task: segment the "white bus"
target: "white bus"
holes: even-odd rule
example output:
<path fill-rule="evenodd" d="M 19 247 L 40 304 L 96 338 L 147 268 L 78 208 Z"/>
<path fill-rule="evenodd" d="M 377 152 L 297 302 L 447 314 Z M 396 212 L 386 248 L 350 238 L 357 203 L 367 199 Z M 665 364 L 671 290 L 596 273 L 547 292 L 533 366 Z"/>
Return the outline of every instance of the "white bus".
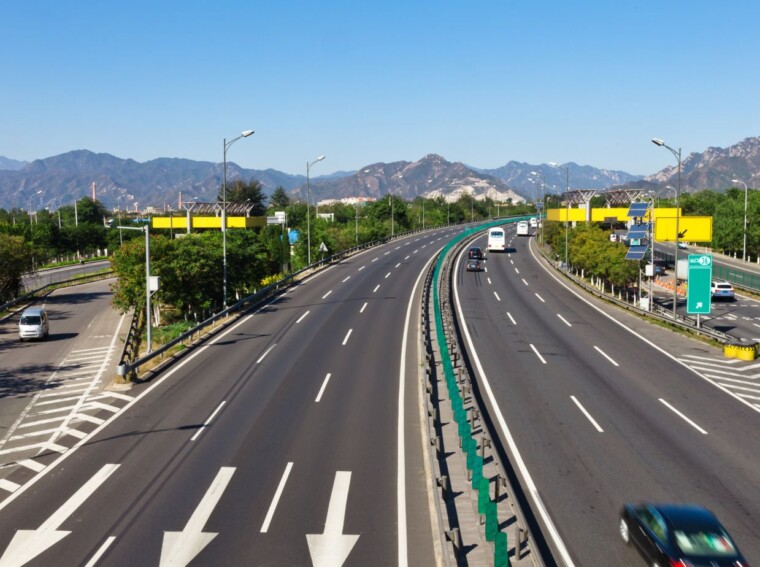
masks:
<path fill-rule="evenodd" d="M 498 227 L 489 229 L 487 247 L 487 251 L 495 251 L 502 252 L 506 250 L 506 242 L 505 233 L 504 228 Z"/>
<path fill-rule="evenodd" d="M 516 230 L 517 236 L 528 236 L 530 235 L 529 230 L 529 225 L 527 221 L 519 221 L 517 224 L 517 228 Z"/>

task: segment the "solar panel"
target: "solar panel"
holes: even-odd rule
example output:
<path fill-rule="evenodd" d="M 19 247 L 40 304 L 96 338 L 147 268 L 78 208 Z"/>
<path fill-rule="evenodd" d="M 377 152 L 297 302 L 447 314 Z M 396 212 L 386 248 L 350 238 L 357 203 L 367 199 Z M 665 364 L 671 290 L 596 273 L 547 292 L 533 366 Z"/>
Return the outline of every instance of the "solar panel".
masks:
<path fill-rule="evenodd" d="M 628 217 L 641 217 L 645 216 L 649 207 L 649 204 L 645 202 L 635 202 L 630 204 L 629 209 L 627 213 Z"/>
<path fill-rule="evenodd" d="M 629 239 L 641 239 L 649 237 L 649 230 L 650 226 L 648 222 L 647 224 L 642 224 L 632 225 L 628 232 L 627 237 Z"/>
<path fill-rule="evenodd" d="M 625 259 L 628 260 L 639 260 L 643 259 L 647 252 L 649 246 L 631 246 L 626 254 Z"/>

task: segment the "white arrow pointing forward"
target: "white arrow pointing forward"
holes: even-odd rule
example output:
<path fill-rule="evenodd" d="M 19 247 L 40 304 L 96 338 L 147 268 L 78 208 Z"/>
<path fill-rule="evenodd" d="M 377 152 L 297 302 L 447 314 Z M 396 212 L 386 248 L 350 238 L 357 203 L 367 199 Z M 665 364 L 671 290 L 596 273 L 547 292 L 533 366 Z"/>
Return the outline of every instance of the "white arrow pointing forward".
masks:
<path fill-rule="evenodd" d="M 344 563 L 358 539 L 360 535 L 344 535 L 343 531 L 345 514 L 351 475 L 350 471 L 337 471 L 328 508 L 327 517 L 323 534 L 306 534 L 307 540 L 313 565 L 317 567 L 340 567 Z"/>
<path fill-rule="evenodd" d="M 57 530 L 76 510 L 80 506 L 98 489 L 119 466 L 118 464 L 107 464 L 101 469 L 74 494 L 36 530 L 18 530 L 0 559 L 0 564 L 4 567 L 15 567 L 23 565 L 30 561 L 71 533 L 70 531 Z"/>
<path fill-rule="evenodd" d="M 184 567 L 219 534 L 202 531 L 213 510 L 217 504 L 236 469 L 232 467 L 222 467 L 182 532 L 165 532 L 160 561 L 160 567 Z"/>

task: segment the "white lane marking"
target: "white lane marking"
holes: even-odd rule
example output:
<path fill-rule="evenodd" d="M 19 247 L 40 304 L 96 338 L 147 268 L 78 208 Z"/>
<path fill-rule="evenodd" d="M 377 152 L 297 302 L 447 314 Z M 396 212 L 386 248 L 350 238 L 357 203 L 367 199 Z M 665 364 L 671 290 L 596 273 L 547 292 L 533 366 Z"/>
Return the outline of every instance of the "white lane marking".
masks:
<path fill-rule="evenodd" d="M 342 283 L 344 283 L 348 281 L 351 277 L 350 275 L 348 276 L 342 280 Z"/>
<path fill-rule="evenodd" d="M 315 400 L 315 403 L 318 403 L 320 401 L 326 387 L 331 376 L 331 373 L 327 373 L 322 385 Z"/>
<path fill-rule="evenodd" d="M 487 277 L 488 284 L 491 285 L 492 285 L 492 283 L 490 277 Z"/>
<path fill-rule="evenodd" d="M 260 531 L 260 533 L 267 533 L 280 498 L 293 466 L 293 462 L 288 462 L 277 488 Z"/>
<path fill-rule="evenodd" d="M 332 292 L 332 290 L 331 290 L 326 293 L 326 294 L 322 296 L 322 299 L 326 299 Z"/>
<path fill-rule="evenodd" d="M 98 562 L 103 555 L 116 539 L 116 536 L 109 536 L 104 542 L 98 550 L 92 557 L 84 567 L 93 567 L 98 564 Z"/>
<path fill-rule="evenodd" d="M 520 272 L 518 268 L 515 268 L 515 271 L 518 275 Z"/>
<path fill-rule="evenodd" d="M 689 424 L 701 433 L 707 435 L 707 432 L 681 412 L 674 407 L 662 398 L 659 398 L 659 401 L 680 417 Z"/>
<path fill-rule="evenodd" d="M 513 325 L 516 325 L 516 321 L 515 320 L 511 314 L 512 313 L 508 312 L 506 313 L 508 317 L 511 321 Z"/>
<path fill-rule="evenodd" d="M 510 264 L 514 265 L 514 262 L 511 258 L 510 260 Z"/>
<path fill-rule="evenodd" d="M 361 270 L 365 269 L 366 266 L 365 265 L 361 265 L 363 266 L 359 267 L 357 271 L 361 271 Z"/>
<path fill-rule="evenodd" d="M 376 293 L 380 287 L 380 284 L 379 284 L 374 288 L 372 293 Z"/>
<path fill-rule="evenodd" d="M 359 538 L 359 535 L 347 535 L 343 533 L 351 475 L 351 471 L 337 471 L 331 494 L 323 534 L 306 534 L 312 564 L 316 566 L 342 566 Z"/>
<path fill-rule="evenodd" d="M 16 491 L 21 485 L 17 483 L 10 481 L 6 479 L 0 479 L 0 489 L 4 490 L 11 493 Z"/>
<path fill-rule="evenodd" d="M 204 527 L 227 487 L 236 469 L 232 467 L 222 467 L 219 471 L 183 529 L 177 532 L 164 531 L 159 567 L 184 566 L 190 563 L 218 534 L 213 532 L 204 532 Z"/>
<path fill-rule="evenodd" d="M 256 361 L 257 364 L 261 363 L 263 360 L 276 345 L 276 343 L 275 343 L 268 348 Z"/>
<path fill-rule="evenodd" d="M 610 362 L 615 366 L 617 367 L 620 365 L 597 346 L 595 344 L 594 349 L 596 350 Z"/>
<path fill-rule="evenodd" d="M 345 346 L 347 343 L 351 334 L 352 334 L 352 329 L 349 329 L 342 343 L 342 346 Z"/>
<path fill-rule="evenodd" d="M 522 282 L 527 286 L 529 285 L 527 281 L 523 278 L 522 277 Z"/>
<path fill-rule="evenodd" d="M 483 269 L 486 274 L 488 272 L 488 268 L 486 267 L 483 268 Z M 489 282 L 490 284 L 490 279 Z"/>
<path fill-rule="evenodd" d="M 216 415 L 222 408 L 225 405 L 226 401 L 222 401 L 220 404 L 212 413 L 198 430 L 191 438 L 190 441 L 193 441 L 197 439 L 205 429 L 211 422 Z"/>
<path fill-rule="evenodd" d="M 415 249 L 413 252 L 413 254 L 416 254 L 418 251 L 418 249 Z"/>
<path fill-rule="evenodd" d="M 23 459 L 16 462 L 16 464 L 23 466 L 35 472 L 39 472 L 45 469 L 45 465 L 31 459 Z"/>
<path fill-rule="evenodd" d="M 401 263 L 400 262 L 396 264 L 395 267 L 396 268 L 400 267 Z"/>
<path fill-rule="evenodd" d="M 79 439 L 83 439 L 88 436 L 87 435 L 87 434 L 83 432 L 76 429 L 74 429 L 68 428 L 70 429 L 65 429 L 63 432 L 64 435 L 69 435 L 75 437 Z"/>
<path fill-rule="evenodd" d="M 533 344 L 531 344 L 529 345 L 536 355 L 541 361 L 543 364 L 547 364 L 546 360 L 544 359 L 537 349 Z"/>
<path fill-rule="evenodd" d="M 590 414 L 578 400 L 575 396 L 571 395 L 570 397 L 577 406 L 581 411 L 597 430 L 598 432 L 603 433 L 603 430 L 594 419 Z"/>
<path fill-rule="evenodd" d="M 474 345 L 467 325 L 463 324 L 462 330 L 472 355 L 475 366 L 480 377 L 486 394 L 494 410 L 496 420 L 503 434 L 503 438 L 506 442 L 515 460 L 515 465 L 519 469 L 526 484 L 526 489 L 535 504 L 535 508 L 546 526 L 548 531 L 547 537 L 551 538 L 566 567 L 574 567 L 574 563 L 560 534 L 547 510 L 517 446 L 494 394 L 487 376 L 485 373 Z M 458 293 L 458 284 L 455 277 L 454 282 L 454 294 L 457 311 L 461 320 L 466 321 L 462 309 Z M 400 456 L 399 461 L 404 460 Z"/>
<path fill-rule="evenodd" d="M 387 251 L 383 254 L 385 255 L 389 255 L 390 253 L 390 251 Z"/>
<path fill-rule="evenodd" d="M 561 314 L 557 314 L 557 315 L 568 327 L 572 327 L 571 323 L 568 322 Z"/>
<path fill-rule="evenodd" d="M 495 291 L 494 290 L 494 294 L 497 300 L 497 301 L 501 301 L 501 299 L 497 292 Z"/>
<path fill-rule="evenodd" d="M 385 279 L 387 279 L 391 274 L 391 272 L 389 272 L 385 275 Z"/>
<path fill-rule="evenodd" d="M 360 313 L 363 313 L 366 308 L 368 304 L 369 303 L 365 302 L 360 310 Z"/>
<path fill-rule="evenodd" d="M 306 311 L 302 316 L 297 319 L 296 323 L 300 323 L 310 312 L 311 311 Z"/>
<path fill-rule="evenodd" d="M 410 257 L 408 254 L 404 259 L 404 260 L 408 260 Z"/>
<path fill-rule="evenodd" d="M 372 262 L 375 262 L 379 260 L 379 257 L 377 257 L 373 259 Z"/>
<path fill-rule="evenodd" d="M 0 565 L 24 565 L 64 538 L 72 532 L 58 529 L 121 465 L 115 464 L 106 464 L 82 486 L 36 530 L 17 530 L 0 559 Z M 20 490 L 13 493 L 19 494 Z"/>
<path fill-rule="evenodd" d="M 535 296 L 543 303 L 545 303 L 545 300 L 537 293 L 535 293 Z"/>

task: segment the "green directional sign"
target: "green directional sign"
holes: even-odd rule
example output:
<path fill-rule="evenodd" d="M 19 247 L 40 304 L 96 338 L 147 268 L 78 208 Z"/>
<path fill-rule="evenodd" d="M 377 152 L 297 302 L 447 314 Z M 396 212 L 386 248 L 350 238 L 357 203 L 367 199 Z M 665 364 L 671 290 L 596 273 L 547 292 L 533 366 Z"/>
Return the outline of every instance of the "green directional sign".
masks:
<path fill-rule="evenodd" d="M 712 256 L 709 254 L 689 254 L 688 259 L 687 292 L 687 314 L 709 314 L 711 307 Z"/>

